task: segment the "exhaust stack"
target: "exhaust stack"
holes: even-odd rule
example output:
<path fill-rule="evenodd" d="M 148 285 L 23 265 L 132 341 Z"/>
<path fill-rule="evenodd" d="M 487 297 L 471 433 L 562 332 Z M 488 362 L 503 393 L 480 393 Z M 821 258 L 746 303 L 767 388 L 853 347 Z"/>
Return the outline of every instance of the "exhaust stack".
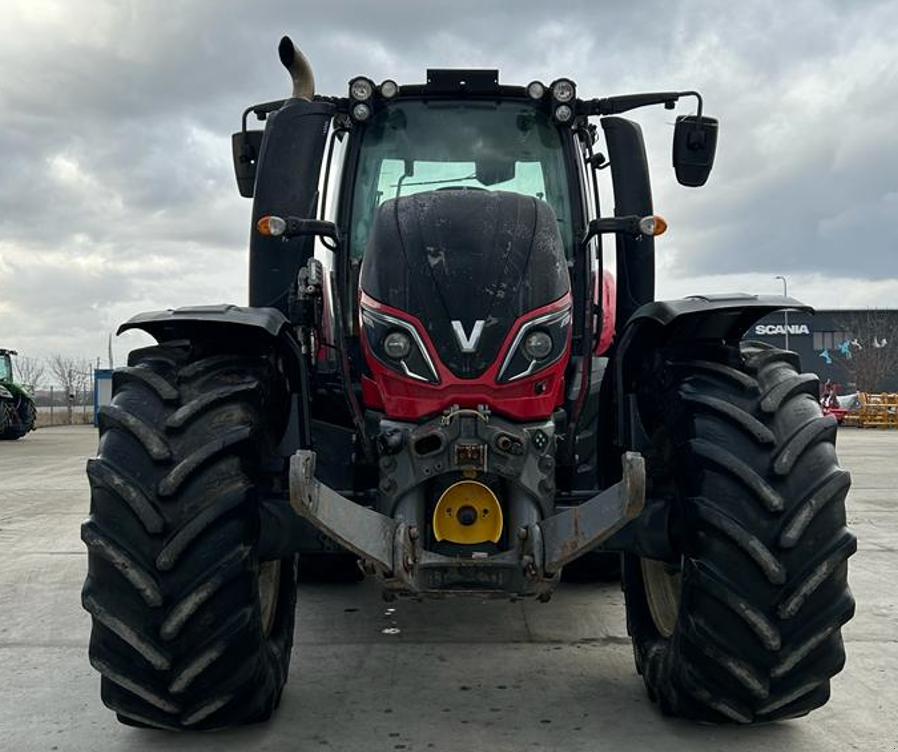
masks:
<path fill-rule="evenodd" d="M 293 81 L 292 97 L 309 101 L 313 98 L 315 91 L 314 75 L 307 59 L 287 35 L 280 40 L 278 49 L 280 60 L 290 74 Z"/>

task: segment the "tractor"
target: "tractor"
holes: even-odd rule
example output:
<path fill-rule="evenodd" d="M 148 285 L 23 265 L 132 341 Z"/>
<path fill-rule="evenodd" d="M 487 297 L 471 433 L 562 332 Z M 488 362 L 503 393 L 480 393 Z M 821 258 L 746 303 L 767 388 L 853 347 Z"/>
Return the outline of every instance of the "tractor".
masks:
<path fill-rule="evenodd" d="M 89 561 L 82 603 L 92 618 L 89 659 L 101 676 L 101 700 L 127 725 L 180 730 L 207 730 L 267 720 L 279 703 L 291 659 L 298 577 L 310 572 L 374 578 L 387 600 L 465 597 L 550 600 L 566 565 L 601 567 L 599 556 L 618 558 L 637 672 L 664 713 L 704 723 L 761 723 L 804 715 L 825 703 L 845 659 L 840 628 L 855 612 L 845 568 L 857 542 L 846 526 L 845 501 L 851 477 L 836 461 L 836 419 L 821 414 L 816 376 L 802 373 L 796 354 L 742 339 L 753 323 L 777 310 L 811 310 L 793 298 L 727 294 L 655 300 L 655 240 L 667 223 L 654 212 L 642 130 L 622 112 L 694 99 L 696 112 L 675 118 L 672 167 L 684 187 L 703 186 L 713 165 L 719 127 L 694 90 L 583 98 L 571 79 L 508 86 L 494 70 L 430 69 L 420 85 L 353 77 L 343 97 L 318 95 L 306 57 L 285 36 L 278 53 L 293 82 L 289 98 L 248 107 L 231 142 L 238 190 L 252 200 L 248 305 L 207 305 L 138 314 L 119 329 L 146 331 L 158 344 L 135 350 L 113 376 L 112 402 L 99 409 L 99 454 L 87 464 L 92 506 L 81 530 Z M 600 210 L 599 171 L 609 170 L 614 211 Z M 615 275 L 606 267 L 603 241 L 614 248 Z M 264 131 L 250 128 L 251 115 L 265 122 Z"/>
<path fill-rule="evenodd" d="M 0 348 L 0 440 L 15 440 L 21 438 L 34 429 L 36 417 L 36 407 L 28 386 L 15 383 L 13 379 L 13 356 L 17 355 L 17 351 Z"/>

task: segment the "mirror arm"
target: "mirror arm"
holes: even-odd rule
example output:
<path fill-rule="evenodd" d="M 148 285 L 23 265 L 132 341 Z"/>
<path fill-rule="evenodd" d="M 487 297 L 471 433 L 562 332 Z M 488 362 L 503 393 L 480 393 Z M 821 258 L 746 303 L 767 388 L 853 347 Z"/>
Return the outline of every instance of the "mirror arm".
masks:
<path fill-rule="evenodd" d="M 333 222 L 325 220 L 300 218 L 293 216 L 289 216 L 285 218 L 287 225 L 286 230 L 281 237 L 286 238 L 316 236 L 329 239 L 338 244 L 341 242 L 339 232 L 336 226 Z"/>
<path fill-rule="evenodd" d="M 603 234 L 613 234 L 620 233 L 633 235 L 637 235 L 641 234 L 639 223 L 642 218 L 636 215 L 628 215 L 619 217 L 607 217 L 591 220 L 587 228 L 587 232 L 581 242 L 584 245 L 594 237 Z"/>
<path fill-rule="evenodd" d="M 242 115 L 242 131 L 247 132 L 247 120 L 250 113 L 254 113 L 260 121 L 264 121 L 269 113 L 279 110 L 285 104 L 287 100 L 281 99 L 253 105 L 245 109 Z"/>
<path fill-rule="evenodd" d="M 696 124 L 700 123 L 703 111 L 703 100 L 699 92 L 695 91 L 684 91 L 679 93 L 679 97 L 686 97 L 688 96 L 695 97 L 697 101 Z"/>
<path fill-rule="evenodd" d="M 701 96 L 697 91 L 682 91 L 680 92 L 660 92 L 615 96 L 606 98 L 589 100 L 580 102 L 579 112 L 588 116 L 602 116 L 618 114 L 637 108 L 661 104 L 667 109 L 672 109 L 680 97 L 695 96 L 698 102 L 698 117 L 701 117 L 703 104 Z"/>
<path fill-rule="evenodd" d="M 591 116 L 595 115 L 600 116 L 612 115 L 647 106 L 661 104 L 668 108 L 672 108 L 679 97 L 679 92 L 657 92 L 651 93 L 625 95 L 582 101 L 579 110 L 584 114 Z"/>
<path fill-rule="evenodd" d="M 705 138 L 702 128 L 703 101 L 701 95 L 696 91 L 686 91 L 679 94 L 682 96 L 694 96 L 697 101 L 697 111 L 692 131 L 689 135 L 688 140 L 689 146 L 692 148 L 704 146 Z"/>

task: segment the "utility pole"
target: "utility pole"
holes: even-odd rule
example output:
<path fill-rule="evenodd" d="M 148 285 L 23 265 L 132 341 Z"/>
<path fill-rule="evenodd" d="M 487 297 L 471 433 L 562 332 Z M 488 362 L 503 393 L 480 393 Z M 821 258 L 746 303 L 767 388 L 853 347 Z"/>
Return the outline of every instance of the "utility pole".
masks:
<path fill-rule="evenodd" d="M 788 319 L 788 311 L 784 309 L 784 315 L 785 349 L 789 351 L 789 342 Z M 778 275 L 774 278 L 781 280 L 783 284 L 783 298 L 788 298 L 788 290 L 786 277 L 782 275 Z"/>

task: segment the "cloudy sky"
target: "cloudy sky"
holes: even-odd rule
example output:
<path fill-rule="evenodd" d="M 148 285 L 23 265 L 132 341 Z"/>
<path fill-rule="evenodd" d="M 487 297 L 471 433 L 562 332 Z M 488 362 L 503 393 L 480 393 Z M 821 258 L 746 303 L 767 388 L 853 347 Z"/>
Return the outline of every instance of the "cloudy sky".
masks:
<path fill-rule="evenodd" d="M 277 58 L 277 40 L 288 32 L 313 63 L 320 93 L 343 94 L 353 74 L 420 83 L 426 67 L 498 67 L 506 84 L 571 75 L 582 94 L 605 95 L 638 91 L 700 88 L 708 112 L 722 121 L 716 168 L 705 189 L 679 188 L 669 165 L 673 114 L 660 108 L 639 111 L 654 169 L 656 210 L 667 218 L 671 229 L 658 243 L 659 297 L 732 290 L 780 293 L 779 273 L 788 277 L 790 293 L 820 307 L 898 306 L 898 9 L 895 0 L 762 0 L 740 3 L 706 0 L 565 0 L 549 3 L 526 0 L 382 0 L 378 3 L 294 0 L 3 0 L 0 16 L 0 343 L 36 356 L 56 352 L 105 360 L 107 333 L 137 311 L 197 303 L 245 301 L 250 202 L 238 196 L 232 172 L 229 140 L 245 105 L 287 96 L 290 83 Z M 117 362 L 142 334 L 118 338 Z"/>

